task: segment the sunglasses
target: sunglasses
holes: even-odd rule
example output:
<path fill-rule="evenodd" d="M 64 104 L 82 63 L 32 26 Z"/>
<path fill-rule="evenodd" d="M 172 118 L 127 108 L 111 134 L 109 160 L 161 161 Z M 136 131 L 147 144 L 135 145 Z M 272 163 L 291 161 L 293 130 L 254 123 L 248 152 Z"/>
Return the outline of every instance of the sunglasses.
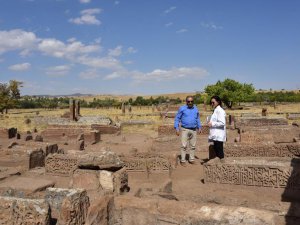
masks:
<path fill-rule="evenodd" d="M 195 101 L 187 101 L 187 103 L 193 103 Z"/>

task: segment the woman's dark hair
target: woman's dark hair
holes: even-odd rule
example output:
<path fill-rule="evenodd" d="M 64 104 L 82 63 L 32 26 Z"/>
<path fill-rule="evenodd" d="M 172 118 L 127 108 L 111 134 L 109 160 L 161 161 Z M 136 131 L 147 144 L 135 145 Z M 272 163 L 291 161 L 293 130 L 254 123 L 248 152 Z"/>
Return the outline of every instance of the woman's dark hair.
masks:
<path fill-rule="evenodd" d="M 212 99 L 214 99 L 218 102 L 218 106 L 219 104 L 222 108 L 222 102 L 220 98 L 221 97 L 214 95 L 216 96 L 212 96 L 210 100 L 210 103 Z"/>

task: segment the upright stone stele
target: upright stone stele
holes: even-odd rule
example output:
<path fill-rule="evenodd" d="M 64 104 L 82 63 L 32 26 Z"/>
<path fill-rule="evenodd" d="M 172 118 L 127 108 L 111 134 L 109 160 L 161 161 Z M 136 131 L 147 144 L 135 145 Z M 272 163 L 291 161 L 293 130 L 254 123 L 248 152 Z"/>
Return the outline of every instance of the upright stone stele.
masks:
<path fill-rule="evenodd" d="M 75 119 L 75 100 L 74 99 L 70 99 L 69 102 L 70 116 L 70 120 L 74 121 Z"/>

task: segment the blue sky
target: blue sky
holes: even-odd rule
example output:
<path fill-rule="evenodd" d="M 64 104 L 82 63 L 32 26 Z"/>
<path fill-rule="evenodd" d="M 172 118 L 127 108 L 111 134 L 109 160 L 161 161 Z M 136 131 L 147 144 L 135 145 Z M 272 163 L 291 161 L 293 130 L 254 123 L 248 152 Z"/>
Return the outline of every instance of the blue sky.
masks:
<path fill-rule="evenodd" d="M 256 89 L 300 89 L 300 1 L 295 0 L 144 0 L 0 0 L 0 82 L 7 82 L 12 79 L 23 81 L 22 95 L 87 93 L 94 94 L 155 94 L 202 91 L 206 86 L 228 78 L 244 83 L 252 83 Z"/>

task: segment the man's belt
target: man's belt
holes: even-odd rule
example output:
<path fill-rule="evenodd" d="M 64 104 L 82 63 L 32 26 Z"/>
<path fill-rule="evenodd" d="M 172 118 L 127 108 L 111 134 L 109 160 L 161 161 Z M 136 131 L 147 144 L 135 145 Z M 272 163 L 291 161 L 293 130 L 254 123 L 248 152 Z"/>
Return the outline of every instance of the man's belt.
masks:
<path fill-rule="evenodd" d="M 193 128 L 183 127 L 183 126 L 181 127 L 187 129 L 191 130 L 196 131 L 197 128 Z"/>

